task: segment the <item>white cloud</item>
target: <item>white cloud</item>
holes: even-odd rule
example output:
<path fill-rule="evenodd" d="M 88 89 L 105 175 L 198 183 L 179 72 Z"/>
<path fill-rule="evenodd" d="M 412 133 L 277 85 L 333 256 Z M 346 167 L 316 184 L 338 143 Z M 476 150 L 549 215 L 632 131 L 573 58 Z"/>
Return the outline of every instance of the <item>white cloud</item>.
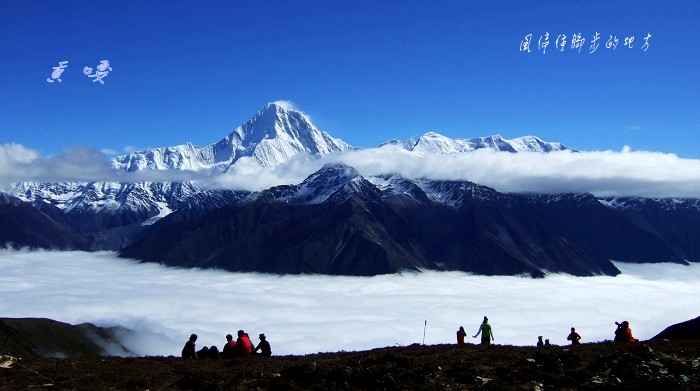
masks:
<path fill-rule="evenodd" d="M 25 147 L 23 145 L 14 143 L 9 143 L 7 144 L 0 144 L 0 174 L 4 174 L 14 166 L 24 164 L 28 164 L 40 157 L 38 152 Z"/>
<path fill-rule="evenodd" d="M 71 148 L 64 151 L 59 155 L 41 158 L 37 152 L 17 144 L 0 145 L 0 184 L 27 181 L 49 182 L 64 181 L 88 181 L 98 178 L 105 180 L 112 180 L 116 179 L 116 173 L 111 167 L 108 158 L 101 152 L 93 148 L 80 146 Z"/>
<path fill-rule="evenodd" d="M 616 264 L 624 273 L 616 277 L 579 277 L 551 275 L 543 279 L 476 276 L 458 272 L 430 272 L 368 277 L 348 277 L 308 275 L 290 276 L 233 273 L 211 270 L 168 268 L 155 264 L 143 264 L 118 258 L 112 253 L 57 252 L 0 250 L 0 315 L 7 317 L 47 317 L 71 323 L 90 322 L 105 326 L 123 325 L 137 332 L 125 342 L 138 353 L 150 355 L 178 355 L 189 334 L 197 332 L 199 346 L 222 345 L 226 334 L 243 328 L 254 338 L 264 331 L 271 343 L 274 354 L 302 354 L 327 351 L 357 350 L 422 342 L 424 323 L 427 319 L 425 343 L 430 344 L 454 343 L 456 330 L 461 324 L 471 334 L 475 333 L 483 315 L 490 317 L 497 344 L 534 345 L 539 334 L 557 344 L 564 344 L 570 327 L 575 326 L 586 343 L 612 338 L 616 321 L 629 320 L 637 338 L 648 339 L 668 326 L 697 316 L 696 298 L 700 295 L 700 265 L 685 266 L 668 264 L 646 265 Z"/>
<path fill-rule="evenodd" d="M 627 145 L 620 151 L 596 151 L 575 153 L 567 151 L 547 153 L 503 153 L 484 149 L 456 155 L 420 154 L 389 145 L 381 147 L 330 155 L 318 160 L 302 154 L 285 164 L 274 167 L 262 167 L 252 158 L 242 158 L 226 174 L 212 174 L 202 171 L 145 171 L 124 174 L 114 171 L 104 153 L 91 148 L 83 147 L 72 148 L 55 157 L 40 157 L 37 152 L 17 144 L 0 145 L 0 184 L 29 181 L 48 182 L 71 181 L 115 181 L 126 182 L 149 181 L 195 181 L 205 186 L 233 189 L 259 190 L 282 184 L 296 184 L 328 162 L 342 162 L 354 167 L 364 176 L 397 173 L 409 178 L 424 178 L 448 180 L 465 180 L 491 187 L 502 192 L 560 193 L 566 192 L 591 193 L 598 196 L 688 197 L 700 198 L 700 160 L 681 158 L 674 154 L 645 151 L 634 151 Z"/>
<path fill-rule="evenodd" d="M 487 150 L 482 150 L 456 155 L 421 154 L 388 145 L 384 147 L 345 152 L 327 156 L 319 160 L 310 159 L 305 156 L 299 156 L 288 163 L 277 167 L 260 167 L 251 159 L 223 176 L 214 178 L 213 186 L 218 187 L 260 190 L 279 184 L 296 184 L 328 162 L 341 162 L 356 168 L 361 175 L 368 176 L 397 173 L 409 178 L 426 178 L 444 180 L 465 180 L 491 187 L 502 192 L 519 192 L 555 194 L 568 192 L 591 193 L 597 196 L 700 197 L 700 160 L 680 158 L 676 155 L 656 152 L 633 151 L 627 146 L 621 151 L 600 151 L 575 153 L 566 151 L 545 154 L 537 153 L 504 153 Z"/>
<path fill-rule="evenodd" d="M 283 108 L 286 110 L 295 111 L 299 111 L 295 103 L 289 100 L 278 100 L 274 102 L 272 102 Z"/>
<path fill-rule="evenodd" d="M 255 191 L 263 190 L 271 187 L 283 184 L 296 184 L 301 182 L 308 176 L 322 167 L 326 160 L 324 159 L 314 159 L 304 154 L 299 154 L 285 164 L 273 167 L 263 167 L 252 157 L 244 157 L 238 160 L 234 166 L 226 173 L 210 178 L 209 185 L 216 188 L 222 188 Z"/>
<path fill-rule="evenodd" d="M 402 151 L 392 146 L 341 154 L 336 159 L 355 167 L 362 175 L 373 175 L 389 172 L 395 172 L 410 178 L 423 177 L 434 179 L 465 180 L 494 188 L 502 192 L 537 192 L 541 193 L 584 192 L 600 196 L 692 197 L 700 197 L 700 160 L 678 158 L 675 154 L 626 150 L 622 152 L 600 151 L 575 153 L 566 151 L 545 154 L 537 153 L 502 153 L 484 149 L 457 155 L 418 154 Z"/>
<path fill-rule="evenodd" d="M 111 156 L 118 155 L 118 152 L 112 149 L 106 148 L 104 148 L 99 151 L 106 155 Z"/>

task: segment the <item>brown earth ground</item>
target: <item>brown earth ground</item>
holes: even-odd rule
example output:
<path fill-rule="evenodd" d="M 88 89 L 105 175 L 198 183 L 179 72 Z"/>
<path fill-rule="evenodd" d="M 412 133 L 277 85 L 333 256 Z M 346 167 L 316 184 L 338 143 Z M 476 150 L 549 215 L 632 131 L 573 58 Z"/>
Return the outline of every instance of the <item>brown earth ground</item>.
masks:
<path fill-rule="evenodd" d="M 118 358 L 98 356 L 62 359 L 27 357 L 9 369 L 0 368 L 0 390 L 262 390 L 641 390 L 700 390 L 700 341 L 654 341 L 634 344 L 599 343 L 570 347 L 554 347 L 545 348 L 506 346 L 447 345 L 394 347 L 355 352 L 322 353 L 299 356 L 248 357 L 230 360 L 186 359 L 171 357 Z"/>

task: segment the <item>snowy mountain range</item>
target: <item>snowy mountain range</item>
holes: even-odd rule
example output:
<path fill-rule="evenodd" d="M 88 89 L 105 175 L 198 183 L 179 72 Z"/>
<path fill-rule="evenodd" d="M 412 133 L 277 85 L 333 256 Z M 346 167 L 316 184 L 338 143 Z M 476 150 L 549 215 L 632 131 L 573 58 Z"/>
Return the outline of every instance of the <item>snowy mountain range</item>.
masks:
<path fill-rule="evenodd" d="M 354 148 L 318 129 L 302 112 L 291 109 L 285 102 L 279 101 L 267 104 L 249 120 L 220 140 L 205 147 L 198 147 L 189 143 L 182 145 L 143 150 L 114 158 L 111 163 L 114 168 L 123 173 L 152 170 L 171 170 L 219 173 L 229 172 L 234 165 L 242 159 L 251 159 L 261 166 L 277 166 L 302 153 L 316 158 Z M 9 193 L 29 203 L 48 203 L 72 215 L 88 216 L 85 220 L 93 231 L 96 223 L 107 229 L 136 223 L 149 224 L 179 208 L 194 195 L 208 190 L 191 182 L 146 182 L 36 183 L 32 182 L 16 184 Z M 558 143 L 548 143 L 532 136 L 508 140 L 495 136 L 473 139 L 451 139 L 430 131 L 416 141 L 388 142 L 392 144 L 399 143 L 411 151 L 447 154 L 463 153 L 483 148 L 512 152 L 546 152 L 570 149 Z"/>
<path fill-rule="evenodd" d="M 546 142 L 534 136 L 527 136 L 516 138 L 511 140 L 505 139 L 498 135 L 468 139 L 452 139 L 434 132 L 427 132 L 417 140 L 392 140 L 381 145 L 397 145 L 407 150 L 411 151 L 429 153 L 452 154 L 456 154 L 474 151 L 478 149 L 490 149 L 501 152 L 538 152 L 542 153 L 566 150 L 574 151 L 560 143 L 552 142 Z"/>
<path fill-rule="evenodd" d="M 216 267 L 230 270 L 287 273 L 320 273 L 367 275 L 419 269 L 461 270 L 487 274 L 529 274 L 537 277 L 548 271 L 583 275 L 618 273 L 611 260 L 638 262 L 668 261 L 673 262 L 700 261 L 700 201 L 633 198 L 597 199 L 589 194 L 529 195 L 507 194 L 470 182 L 406 178 L 393 174 L 365 178 L 352 167 L 340 163 L 328 164 L 298 184 L 285 184 L 254 192 L 204 188 L 194 182 L 160 182 L 20 183 L 0 198 L 0 217 L 8 228 L 0 231 L 0 245 L 121 251 L 123 256 L 181 266 Z M 274 101 L 221 140 L 201 148 L 191 144 L 144 150 L 112 159 L 113 167 L 123 173 L 163 170 L 212 174 L 229 172 L 243 160 L 264 166 L 278 166 L 301 154 L 315 159 L 355 148 L 317 129 L 304 114 Z M 453 139 L 429 131 L 418 139 L 383 143 L 421 154 L 462 154 L 485 148 L 504 153 L 545 153 L 573 149 L 530 136 L 507 140 L 498 135 L 471 139 Z"/>

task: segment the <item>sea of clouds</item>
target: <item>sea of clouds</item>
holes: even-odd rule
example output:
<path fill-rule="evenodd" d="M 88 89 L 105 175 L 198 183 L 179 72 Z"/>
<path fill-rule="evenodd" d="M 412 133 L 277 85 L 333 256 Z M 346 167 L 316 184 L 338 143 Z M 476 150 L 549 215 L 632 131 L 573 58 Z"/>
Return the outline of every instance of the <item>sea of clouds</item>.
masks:
<path fill-rule="evenodd" d="M 369 277 L 346 277 L 311 275 L 283 276 L 168 267 L 118 258 L 111 252 L 69 252 L 0 250 L 0 317 L 45 317 L 73 324 L 91 322 L 101 326 L 121 325 L 133 330 L 122 342 L 138 355 L 178 355 L 191 332 L 199 335 L 198 346 L 223 345 L 227 334 L 244 328 L 256 343 L 258 333 L 266 333 L 274 354 L 303 354 L 344 350 L 349 351 L 417 343 L 434 344 L 454 343 L 456 330 L 463 325 L 470 335 L 476 332 L 484 315 L 489 317 L 497 344 L 533 345 L 540 334 L 555 344 L 565 344 L 570 327 L 575 326 L 585 342 L 612 339 L 616 321 L 628 320 L 637 338 L 644 340 L 652 337 L 669 325 L 697 317 L 700 313 L 697 300 L 700 295 L 700 265 L 652 264 L 648 265 L 616 264 L 624 273 L 616 277 L 576 277 L 554 274 L 542 279 L 476 276 L 460 272 L 437 272 L 407 273 Z"/>
<path fill-rule="evenodd" d="M 281 184 L 297 184 L 327 163 L 341 162 L 356 168 L 361 175 L 368 176 L 397 173 L 407 178 L 424 178 L 442 180 L 464 180 L 491 187 L 502 192 L 532 192 L 550 194 L 565 193 L 590 193 L 599 197 L 630 196 L 653 197 L 683 197 L 696 198 L 700 193 L 700 160 L 683 158 L 671 153 L 630 150 L 629 146 L 620 151 L 600 151 L 536 153 L 504 153 L 485 149 L 453 155 L 413 152 L 391 145 L 333 154 L 315 160 L 302 153 L 284 164 L 273 167 L 261 167 L 254 158 L 245 157 L 236 162 L 226 174 L 215 174 L 202 171 L 150 170 L 124 174 L 115 170 L 105 154 L 89 147 L 75 147 L 55 156 L 43 157 L 38 152 L 19 144 L 0 144 L 0 189 L 17 182 L 113 181 L 120 182 L 136 182 L 193 181 L 207 187 L 258 191 Z"/>

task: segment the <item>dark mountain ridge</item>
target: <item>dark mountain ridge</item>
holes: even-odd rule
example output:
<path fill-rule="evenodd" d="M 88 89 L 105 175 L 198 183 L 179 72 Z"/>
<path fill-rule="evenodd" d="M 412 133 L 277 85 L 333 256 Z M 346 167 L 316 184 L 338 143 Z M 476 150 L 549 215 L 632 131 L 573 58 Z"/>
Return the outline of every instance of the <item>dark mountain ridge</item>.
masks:
<path fill-rule="evenodd" d="M 683 263 L 698 261 L 696 245 L 700 238 L 697 230 L 700 213 L 696 203 L 676 203 L 672 214 L 666 213 L 667 202 L 643 199 L 641 211 L 623 207 L 614 207 L 588 194 L 532 195 L 500 193 L 490 188 L 462 181 L 411 180 L 394 176 L 367 180 L 350 167 L 337 164 L 325 166 L 298 185 L 278 186 L 240 199 L 226 206 L 187 218 L 178 210 L 148 228 L 141 239 L 123 249 L 121 256 L 177 266 L 215 267 L 233 271 L 370 275 L 420 269 L 457 270 L 489 275 L 527 274 L 538 277 L 552 271 L 582 276 L 620 273 L 611 261 L 630 262 L 668 262 Z"/>

